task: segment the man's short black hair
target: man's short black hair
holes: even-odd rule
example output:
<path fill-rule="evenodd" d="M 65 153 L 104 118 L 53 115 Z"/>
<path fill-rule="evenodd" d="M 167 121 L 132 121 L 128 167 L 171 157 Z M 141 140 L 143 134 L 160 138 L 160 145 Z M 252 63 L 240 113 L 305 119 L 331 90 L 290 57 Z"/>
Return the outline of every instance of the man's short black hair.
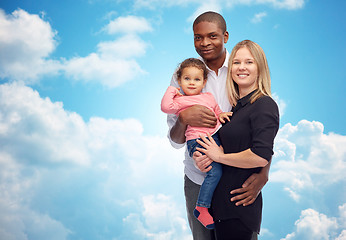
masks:
<path fill-rule="evenodd" d="M 198 23 L 203 22 L 212 22 L 218 24 L 219 28 L 221 29 L 223 33 L 228 30 L 227 29 L 225 19 L 218 13 L 210 11 L 203 13 L 196 18 L 193 24 L 193 29 Z"/>

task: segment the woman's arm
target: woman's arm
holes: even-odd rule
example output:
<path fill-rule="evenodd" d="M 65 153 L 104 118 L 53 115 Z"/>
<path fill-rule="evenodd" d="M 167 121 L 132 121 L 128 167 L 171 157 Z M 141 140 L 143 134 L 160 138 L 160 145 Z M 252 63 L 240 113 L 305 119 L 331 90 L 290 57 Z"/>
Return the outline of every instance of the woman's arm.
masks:
<path fill-rule="evenodd" d="M 201 136 L 202 141 L 198 140 L 196 141 L 204 148 L 196 148 L 196 150 L 202 152 L 208 156 L 212 160 L 226 165 L 241 168 L 248 168 L 265 167 L 268 163 L 268 161 L 252 152 L 251 149 L 247 149 L 238 153 L 234 153 L 224 154 L 223 149 L 217 145 L 212 137 L 208 133 L 208 138 Z"/>
<path fill-rule="evenodd" d="M 224 154 L 220 155 L 219 159 L 215 161 L 223 164 L 240 168 L 248 168 L 265 167 L 268 163 L 268 161 L 252 152 L 250 148 L 238 153 Z"/>

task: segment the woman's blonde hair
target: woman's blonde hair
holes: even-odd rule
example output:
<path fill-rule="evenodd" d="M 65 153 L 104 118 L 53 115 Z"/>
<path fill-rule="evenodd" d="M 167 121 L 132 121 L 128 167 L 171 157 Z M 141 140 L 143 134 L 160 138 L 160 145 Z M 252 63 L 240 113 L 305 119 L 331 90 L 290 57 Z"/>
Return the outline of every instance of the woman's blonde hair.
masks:
<path fill-rule="evenodd" d="M 233 60 L 237 52 L 241 48 L 246 47 L 250 52 L 254 58 L 255 63 L 257 66 L 258 71 L 257 88 L 252 96 L 251 95 L 250 102 L 252 103 L 256 101 L 259 97 L 264 96 L 271 96 L 271 82 L 269 69 L 266 57 L 264 52 L 262 48 L 256 43 L 250 40 L 243 40 L 236 45 L 233 49 L 230 55 L 228 66 L 228 72 L 226 86 L 230 102 L 232 106 L 236 105 L 238 100 L 240 99 L 238 86 L 232 78 L 232 68 Z"/>

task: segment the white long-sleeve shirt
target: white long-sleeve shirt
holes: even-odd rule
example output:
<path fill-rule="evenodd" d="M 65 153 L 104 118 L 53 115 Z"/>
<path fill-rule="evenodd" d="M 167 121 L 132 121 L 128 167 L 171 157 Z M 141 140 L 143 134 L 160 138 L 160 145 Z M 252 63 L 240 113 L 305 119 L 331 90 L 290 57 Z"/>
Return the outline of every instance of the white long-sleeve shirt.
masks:
<path fill-rule="evenodd" d="M 221 68 L 218 71 L 218 75 L 213 71 L 207 67 L 208 71 L 208 77 L 206 85 L 202 92 L 208 92 L 212 93 L 215 99 L 223 112 L 231 112 L 231 105 L 228 98 L 226 87 L 226 83 L 228 67 L 229 54 L 227 50 L 225 61 Z M 187 147 L 185 149 L 184 172 L 189 179 L 195 183 L 201 185 L 203 182 L 206 173 L 203 173 L 195 166 L 194 161 L 188 154 Z M 185 143 L 181 144 L 175 143 L 170 137 L 170 133 L 171 129 L 175 124 L 177 120 L 177 116 L 173 114 L 169 114 L 167 117 L 167 123 L 169 127 L 168 135 L 171 145 L 175 148 L 179 148 L 184 147 Z M 179 86 L 176 73 L 174 73 L 172 77 L 170 85 L 178 88 Z"/>

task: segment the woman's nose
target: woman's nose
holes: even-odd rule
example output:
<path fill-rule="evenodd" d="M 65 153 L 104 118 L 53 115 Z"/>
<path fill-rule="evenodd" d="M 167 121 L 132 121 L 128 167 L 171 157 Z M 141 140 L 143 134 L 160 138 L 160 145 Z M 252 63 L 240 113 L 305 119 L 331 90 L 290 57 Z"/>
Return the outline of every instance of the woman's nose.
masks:
<path fill-rule="evenodd" d="M 241 63 L 239 67 L 240 70 L 245 70 L 246 68 L 245 64 L 243 63 Z"/>

